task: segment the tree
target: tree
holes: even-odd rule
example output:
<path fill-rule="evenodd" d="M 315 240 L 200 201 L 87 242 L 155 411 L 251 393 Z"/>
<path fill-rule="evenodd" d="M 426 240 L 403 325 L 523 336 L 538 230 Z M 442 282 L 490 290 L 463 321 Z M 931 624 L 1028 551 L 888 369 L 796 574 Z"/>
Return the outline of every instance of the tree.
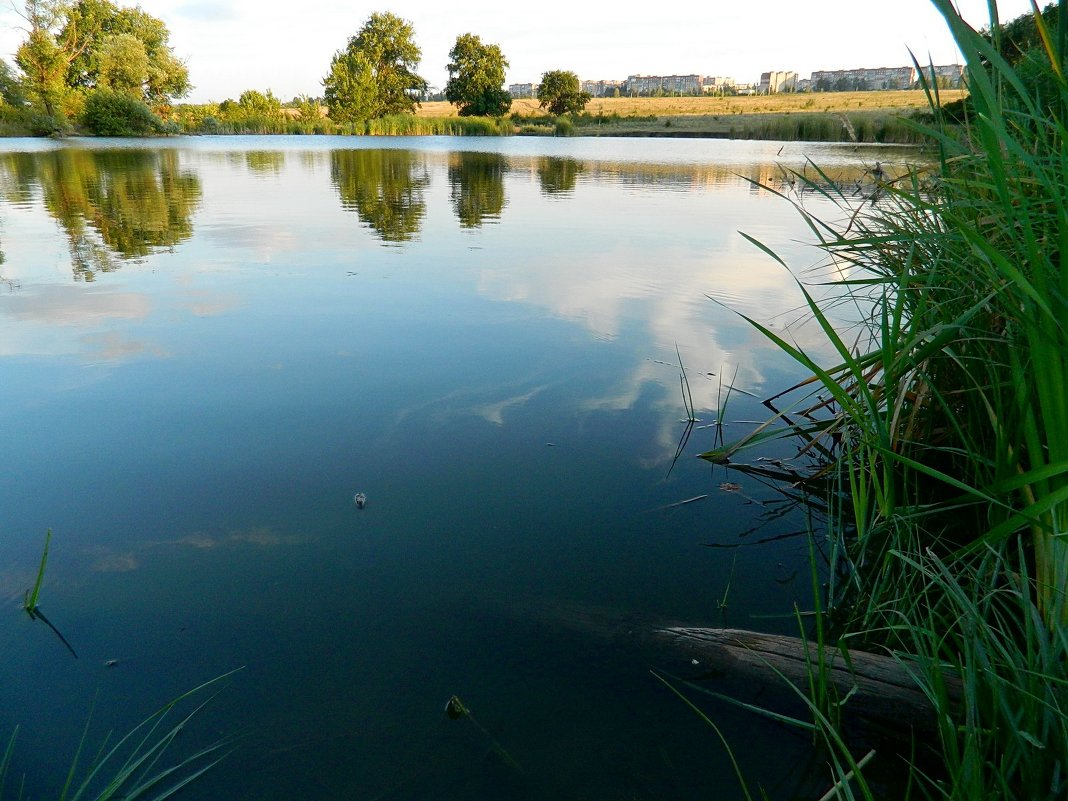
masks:
<path fill-rule="evenodd" d="M 4 104 L 16 108 L 22 108 L 27 100 L 23 83 L 4 60 L 0 58 L 0 98 Z"/>
<path fill-rule="evenodd" d="M 171 53 L 169 33 L 164 23 L 138 8 L 121 8 L 106 0 L 27 0 L 23 17 L 28 24 L 29 35 L 16 53 L 16 62 L 26 76 L 26 83 L 31 99 L 50 116 L 62 115 L 65 101 L 72 98 L 79 103 L 86 94 L 97 88 L 112 90 L 151 104 L 161 105 L 186 94 L 190 88 L 187 67 Z"/>
<path fill-rule="evenodd" d="M 108 38 L 100 47 L 98 55 L 98 65 L 97 88 L 107 89 L 138 99 L 143 99 L 145 78 L 148 72 L 149 58 L 142 42 L 131 34 L 120 34 Z"/>
<path fill-rule="evenodd" d="M 378 90 L 372 66 L 361 53 L 337 52 L 332 60 L 330 73 L 324 80 L 324 100 L 327 106 L 329 116 L 336 122 L 341 123 L 372 119 L 383 114 Z"/>
<path fill-rule="evenodd" d="M 66 5 L 56 0 L 27 0 L 23 17 L 29 26 L 28 38 L 16 51 L 14 61 L 26 77 L 26 84 L 31 100 L 50 117 L 62 116 L 61 104 L 66 93 L 65 73 L 70 60 L 55 36 L 66 9 Z"/>
<path fill-rule="evenodd" d="M 450 77 L 445 90 L 446 99 L 458 107 L 460 116 L 501 116 L 508 112 L 512 101 L 511 95 L 502 88 L 508 63 L 497 44 L 483 44 L 478 36 L 468 33 L 459 36 L 449 55 L 451 61 L 447 67 Z"/>
<path fill-rule="evenodd" d="M 120 7 L 107 0 L 78 0 L 68 9 L 59 39 L 71 43 L 72 51 L 66 78 L 68 86 L 90 89 L 102 87 L 130 94 L 152 105 L 162 105 L 187 94 L 191 87 L 186 66 L 173 53 L 169 44 L 169 33 L 166 24 L 137 7 Z"/>
<path fill-rule="evenodd" d="M 551 71 L 543 73 L 540 86 L 538 90 L 538 98 L 543 109 L 547 107 L 550 113 L 556 115 L 571 113 L 581 113 L 591 98 L 589 93 L 581 91 L 578 77 L 574 72 L 566 71 Z"/>
<path fill-rule="evenodd" d="M 248 115 L 253 115 L 271 117 L 278 117 L 281 113 L 282 103 L 269 89 L 265 94 L 255 90 L 246 90 L 239 95 L 238 105 L 241 111 Z"/>
<path fill-rule="evenodd" d="M 388 12 L 372 14 L 357 34 L 349 39 L 346 49 L 335 54 L 332 60 L 329 74 L 323 79 L 325 90 L 324 96 L 331 118 L 340 122 L 371 119 L 391 114 L 414 112 L 417 102 L 414 96 L 426 90 L 427 82 L 413 71 L 421 59 L 421 50 L 414 42 L 414 32 L 412 24 Z"/>

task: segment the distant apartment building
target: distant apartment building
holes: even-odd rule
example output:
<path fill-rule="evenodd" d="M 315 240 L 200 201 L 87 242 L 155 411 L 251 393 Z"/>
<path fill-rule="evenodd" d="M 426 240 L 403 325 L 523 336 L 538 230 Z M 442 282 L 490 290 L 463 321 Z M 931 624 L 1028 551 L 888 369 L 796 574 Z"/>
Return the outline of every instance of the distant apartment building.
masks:
<path fill-rule="evenodd" d="M 662 85 L 663 91 L 670 93 L 688 95 L 701 93 L 703 90 L 703 76 L 693 74 L 689 75 L 680 75 L 664 76 Z"/>
<path fill-rule="evenodd" d="M 581 82 L 581 91 L 589 93 L 593 97 L 609 97 L 614 96 L 617 91 L 621 93 L 624 91 L 624 82 L 616 80 L 587 80 Z"/>
<path fill-rule="evenodd" d="M 882 67 L 841 70 L 828 70 L 814 71 L 811 76 L 812 88 L 819 91 L 908 89 L 916 82 L 916 70 L 912 67 Z"/>
<path fill-rule="evenodd" d="M 933 71 L 936 80 L 940 85 L 952 88 L 960 88 L 964 82 L 964 69 L 963 65 L 958 64 L 946 65 L 924 66 L 922 71 L 928 79 Z"/>
<path fill-rule="evenodd" d="M 659 93 L 662 88 L 662 76 L 655 76 L 629 75 L 625 82 L 626 95 L 647 95 Z"/>
<path fill-rule="evenodd" d="M 788 91 L 795 91 L 798 77 L 796 72 L 792 71 L 769 71 L 761 74 L 759 86 L 759 91 L 763 94 L 770 94 Z"/>
<path fill-rule="evenodd" d="M 651 95 L 664 93 L 675 94 L 700 94 L 703 90 L 704 76 L 693 74 L 687 75 L 652 76 L 630 75 L 624 83 L 624 92 L 629 95 Z"/>
<path fill-rule="evenodd" d="M 508 85 L 508 91 L 514 99 L 527 98 L 532 98 L 536 97 L 539 85 L 530 83 L 518 83 Z"/>
<path fill-rule="evenodd" d="M 735 79 L 729 77 L 719 76 L 705 76 L 703 83 L 703 92 L 711 94 L 716 94 L 733 91 L 737 85 Z"/>

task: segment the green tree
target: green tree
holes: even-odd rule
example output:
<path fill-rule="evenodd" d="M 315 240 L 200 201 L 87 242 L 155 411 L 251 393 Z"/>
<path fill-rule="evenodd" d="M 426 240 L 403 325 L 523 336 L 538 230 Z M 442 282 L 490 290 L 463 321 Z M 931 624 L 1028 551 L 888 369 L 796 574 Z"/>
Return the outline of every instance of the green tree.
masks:
<path fill-rule="evenodd" d="M 65 49 L 56 38 L 66 10 L 65 4 L 56 0 L 27 0 L 23 17 L 29 27 L 27 38 L 16 51 L 14 61 L 26 77 L 26 85 L 31 101 L 48 116 L 57 118 L 63 115 L 62 103 L 67 92 L 65 77 L 70 59 Z"/>
<path fill-rule="evenodd" d="M 589 93 L 581 91 L 579 79 L 574 72 L 557 70 L 543 73 L 538 93 L 541 108 L 547 108 L 551 114 L 557 115 L 569 113 L 581 113 L 591 98 Z"/>
<path fill-rule="evenodd" d="M 0 58 L 0 99 L 4 105 L 21 108 L 27 100 L 23 83 L 18 76 L 4 60 Z"/>
<path fill-rule="evenodd" d="M 458 36 L 449 54 L 450 62 L 447 67 L 450 77 L 445 89 L 446 99 L 458 107 L 460 116 L 503 116 L 511 108 L 512 96 L 502 88 L 508 63 L 497 44 L 483 44 L 478 36 L 468 33 Z"/>
<path fill-rule="evenodd" d="M 143 11 L 140 7 L 126 8 L 117 6 L 109 0 L 77 0 L 66 11 L 59 39 L 67 44 L 70 56 L 66 78 L 67 86 L 88 89 L 102 87 L 130 94 L 152 105 L 159 106 L 186 95 L 191 87 L 186 66 L 173 53 L 169 44 L 169 32 L 164 22 Z"/>
<path fill-rule="evenodd" d="M 246 90 L 239 96 L 238 105 L 241 111 L 249 115 L 272 116 L 280 116 L 282 103 L 269 89 L 265 94 L 255 90 Z"/>
<path fill-rule="evenodd" d="M 107 89 L 139 99 L 143 99 L 145 78 L 149 67 L 149 59 L 143 43 L 133 35 L 124 33 L 109 37 L 101 45 L 98 55 L 98 67 L 97 88 Z"/>
<path fill-rule="evenodd" d="M 307 95 L 302 95 L 294 99 L 298 109 L 299 115 L 299 119 L 303 122 L 318 122 L 322 119 L 321 106 L 320 101 L 316 98 L 311 97 Z"/>
<path fill-rule="evenodd" d="M 171 52 L 168 32 L 164 23 L 138 8 L 119 8 L 107 0 L 27 0 L 23 17 L 28 26 L 28 36 L 16 52 L 15 61 L 26 77 L 26 85 L 31 101 L 49 116 L 64 117 L 69 105 L 78 106 L 86 93 L 100 87 L 129 95 L 150 104 L 162 105 L 187 93 L 190 87 L 187 68 Z"/>
<path fill-rule="evenodd" d="M 414 41 L 414 29 L 410 23 L 390 13 L 375 12 L 357 34 L 349 39 L 346 49 L 335 54 L 332 60 L 329 74 L 323 79 L 324 96 L 331 118 L 339 122 L 371 119 L 393 114 L 414 112 L 417 103 L 415 96 L 426 90 L 427 82 L 413 71 L 421 59 L 421 51 Z"/>

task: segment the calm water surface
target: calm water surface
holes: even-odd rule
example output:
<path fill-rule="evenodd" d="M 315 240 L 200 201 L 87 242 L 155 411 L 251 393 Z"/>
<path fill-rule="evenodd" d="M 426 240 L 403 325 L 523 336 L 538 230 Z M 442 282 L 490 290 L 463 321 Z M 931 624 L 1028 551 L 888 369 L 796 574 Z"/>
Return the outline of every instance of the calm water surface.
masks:
<path fill-rule="evenodd" d="M 188 797 L 217 799 L 555 799 L 741 797 L 716 735 L 648 672 L 657 660 L 605 632 L 661 619 L 789 632 L 794 601 L 807 606 L 806 547 L 799 515 L 782 514 L 774 490 L 693 457 L 713 446 L 726 384 L 735 383 L 723 418 L 728 439 L 765 416 L 758 402 L 798 376 L 737 314 L 782 328 L 798 317 L 793 278 L 739 234 L 740 229 L 776 248 L 801 271 L 819 260 L 795 209 L 748 179 L 779 184 L 782 166 L 802 169 L 807 159 L 858 175 L 881 155 L 822 146 L 689 140 L 198 138 L 157 143 L 4 141 L 0 146 L 0 397 L 5 475 L 0 490 L 0 739 L 20 724 L 15 766 L 38 798 L 60 786 L 95 697 L 90 741 L 128 728 L 182 691 L 243 666 L 188 730 L 183 748 L 239 734 L 238 749 Z M 777 798 L 790 797 L 811 769 L 804 739 L 705 698 L 751 776 Z M 79 653 L 76 661 L 48 629 L 20 612 L 48 527 L 55 532 L 40 607 Z M 699 422 L 671 470 L 685 426 L 678 353 L 685 365 Z M 449 721 L 442 710 L 453 693 L 464 700 L 474 720 Z M 803 327 L 792 335 L 817 353 L 823 345 Z"/>

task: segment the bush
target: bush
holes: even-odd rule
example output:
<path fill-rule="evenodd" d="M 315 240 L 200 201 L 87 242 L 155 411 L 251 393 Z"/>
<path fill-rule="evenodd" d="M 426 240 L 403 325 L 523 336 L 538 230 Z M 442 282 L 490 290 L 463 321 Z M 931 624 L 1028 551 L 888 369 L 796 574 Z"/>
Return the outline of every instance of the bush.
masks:
<path fill-rule="evenodd" d="M 104 89 L 98 89 L 88 96 L 82 116 L 82 123 L 90 134 L 101 136 L 139 136 L 162 130 L 163 123 L 143 102 L 127 95 Z"/>
<path fill-rule="evenodd" d="M 59 117 L 42 113 L 34 112 L 29 114 L 26 120 L 26 126 L 32 136 L 57 136 L 66 133 L 68 127 L 65 121 Z"/>

